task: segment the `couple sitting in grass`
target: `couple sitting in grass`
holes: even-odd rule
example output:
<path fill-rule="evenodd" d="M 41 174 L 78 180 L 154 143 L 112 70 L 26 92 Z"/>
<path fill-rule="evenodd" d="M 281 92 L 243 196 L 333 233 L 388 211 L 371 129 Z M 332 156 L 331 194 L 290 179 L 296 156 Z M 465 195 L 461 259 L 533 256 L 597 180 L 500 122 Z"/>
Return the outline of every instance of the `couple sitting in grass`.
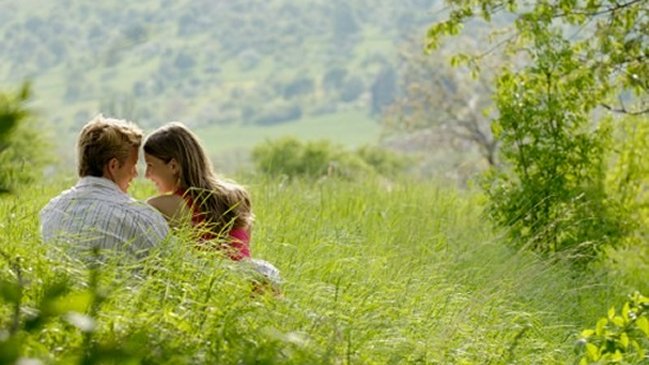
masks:
<path fill-rule="evenodd" d="M 41 211 L 41 232 L 45 242 L 68 242 L 75 251 L 109 249 L 141 257 L 164 240 L 169 233 L 169 227 L 188 227 L 198 248 L 220 250 L 231 260 L 246 262 L 274 286 L 279 282 L 278 270 L 265 261 L 250 259 L 250 232 L 253 216 L 248 192 L 240 185 L 217 178 L 207 156 L 195 135 L 181 123 L 170 123 L 155 131 L 146 138 L 143 147 L 146 163 L 145 177 L 154 182 L 160 195 L 148 199 L 147 204 L 135 200 L 127 194 L 131 181 L 137 176 L 136 164 L 143 136 L 141 130 L 132 123 L 98 116 L 83 127 L 78 140 L 78 171 L 80 178 L 76 185 L 53 198 Z"/>

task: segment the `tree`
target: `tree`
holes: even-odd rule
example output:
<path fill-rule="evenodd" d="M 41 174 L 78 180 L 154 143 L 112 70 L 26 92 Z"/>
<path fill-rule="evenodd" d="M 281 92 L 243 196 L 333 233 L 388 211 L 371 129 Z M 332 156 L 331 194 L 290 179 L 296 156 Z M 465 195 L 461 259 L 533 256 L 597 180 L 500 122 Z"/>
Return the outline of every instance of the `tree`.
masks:
<path fill-rule="evenodd" d="M 478 79 L 472 79 L 468 70 L 455 69 L 446 63 L 443 56 L 429 57 L 421 53 L 419 48 L 409 45 L 401 54 L 400 88 L 401 93 L 385 111 L 383 121 L 389 133 L 416 133 L 429 132 L 435 135 L 441 135 L 440 139 L 448 141 L 452 146 L 456 145 L 460 146 L 464 143 L 452 143 L 456 140 L 465 141 L 478 148 L 487 163 L 492 166 L 496 164 L 497 141 L 493 137 L 489 128 L 489 121 L 485 114 L 485 110 L 492 105 L 490 97 L 493 89 L 490 83 L 490 75 L 486 72 L 481 74 Z"/>
<path fill-rule="evenodd" d="M 497 223 L 508 228 L 516 244 L 548 253 L 569 250 L 581 259 L 594 258 L 602 245 L 616 243 L 627 234 L 624 211 L 604 187 L 610 153 L 608 119 L 613 120 L 617 112 L 640 115 L 648 112 L 649 64 L 649 0 L 629 0 L 625 2 L 610 0 L 593 0 L 582 2 L 559 0 L 546 0 L 530 4 L 516 0 L 461 0 L 451 2 L 448 19 L 430 26 L 427 37 L 429 50 L 439 47 L 442 35 L 457 35 L 465 24 L 476 17 L 490 22 L 494 17 L 513 19 L 513 27 L 496 39 L 496 45 L 471 55 L 459 54 L 453 59 L 479 70 L 481 59 L 500 48 L 527 61 L 521 66 L 503 65 L 496 86 L 495 100 L 500 115 L 492 123 L 492 131 L 501 141 L 501 156 L 505 166 L 489 173 L 485 186 L 489 199 L 488 210 Z"/>
<path fill-rule="evenodd" d="M 347 75 L 347 71 L 343 68 L 338 67 L 334 67 L 328 70 L 323 77 L 322 81 L 322 85 L 325 90 L 329 92 L 333 90 L 334 91 L 338 91 L 343 86 L 345 79 Z"/>
<path fill-rule="evenodd" d="M 282 93 L 285 99 L 291 99 L 296 97 L 303 96 L 313 93 L 314 89 L 314 81 L 310 77 L 306 76 L 298 76 L 283 87 Z"/>
<path fill-rule="evenodd" d="M 352 76 L 346 80 L 340 91 L 340 100 L 344 102 L 352 102 L 358 99 L 365 90 L 365 86 L 363 81 L 360 77 L 356 76 Z"/>
<path fill-rule="evenodd" d="M 338 44 L 343 44 L 357 33 L 358 33 L 360 28 L 355 18 L 352 8 L 345 2 L 334 2 L 333 19 L 333 27 L 334 41 Z"/>
<path fill-rule="evenodd" d="M 496 45 L 471 55 L 467 54 L 458 54 L 456 60 L 465 62 L 479 68 L 479 61 L 500 47 L 507 51 L 525 54 L 533 64 L 539 62 L 540 50 L 552 52 L 561 48 L 570 50 L 572 58 L 580 62 L 582 67 L 590 71 L 595 82 L 606 92 L 598 97 L 597 104 L 611 111 L 635 114 L 649 113 L 648 97 L 649 85 L 649 0 L 629 0 L 622 2 L 615 0 L 592 0 L 581 2 L 562 0 L 548 0 L 536 2 L 531 6 L 526 2 L 519 0 L 461 0 L 450 3 L 448 19 L 432 25 L 428 30 L 427 49 L 432 50 L 439 47 L 443 35 L 457 35 L 466 23 L 477 18 L 490 21 L 495 17 L 502 19 L 513 19 L 511 28 L 505 31 L 501 30 Z M 617 107 L 609 105 L 611 96 L 617 99 L 623 89 L 633 91 L 638 98 L 635 109 L 621 101 Z"/>
<path fill-rule="evenodd" d="M 377 75 L 371 87 L 371 110 L 372 114 L 378 115 L 382 113 L 384 109 L 395 100 L 397 91 L 397 77 L 396 73 L 392 67 L 386 64 Z"/>
<path fill-rule="evenodd" d="M 196 62 L 193 56 L 185 52 L 181 51 L 176 57 L 174 62 L 174 66 L 178 69 L 184 71 L 192 69 L 195 66 Z"/>

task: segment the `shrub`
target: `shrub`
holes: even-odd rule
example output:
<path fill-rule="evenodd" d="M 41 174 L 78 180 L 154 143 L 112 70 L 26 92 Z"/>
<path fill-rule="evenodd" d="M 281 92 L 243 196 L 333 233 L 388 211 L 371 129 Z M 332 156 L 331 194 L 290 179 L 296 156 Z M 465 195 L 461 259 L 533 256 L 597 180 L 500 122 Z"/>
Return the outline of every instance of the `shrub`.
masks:
<path fill-rule="evenodd" d="M 589 70 L 567 50 L 546 44 L 548 55 L 543 55 L 540 66 L 519 73 L 505 72 L 500 76 L 495 97 L 500 116 L 492 125 L 495 137 L 501 141 L 501 158 L 507 168 L 489 173 L 485 187 L 489 200 L 489 215 L 500 225 L 508 229 L 516 246 L 530 248 L 538 252 L 551 254 L 561 252 L 568 254 L 576 261 L 587 261 L 595 258 L 604 246 L 617 243 L 625 233 L 617 203 L 610 198 L 605 188 L 605 180 L 610 142 L 610 129 L 603 123 L 594 129 L 590 113 L 595 104 L 595 99 L 600 92 Z M 567 70 L 560 73 L 554 71 L 560 68 Z"/>
<path fill-rule="evenodd" d="M 407 164 L 407 160 L 395 154 L 377 147 L 364 146 L 357 151 L 347 150 L 326 140 L 302 142 L 292 137 L 286 137 L 273 141 L 267 141 L 255 147 L 253 151 L 253 160 L 259 172 L 272 176 L 304 177 L 315 178 L 326 176 L 334 176 L 352 180 L 361 179 L 365 177 L 380 175 L 392 177 L 398 175 Z"/>
<path fill-rule="evenodd" d="M 380 174 L 384 176 L 398 176 L 409 164 L 411 161 L 403 156 L 386 149 L 374 146 L 366 145 L 358 149 L 357 153 L 365 162 L 371 166 Z"/>
<path fill-rule="evenodd" d="M 286 137 L 281 139 L 273 141 L 267 141 L 258 145 L 253 149 L 252 158 L 258 169 L 261 173 L 273 176 L 277 176 L 286 175 L 291 176 L 300 174 L 301 166 L 301 155 L 303 147 L 302 143 L 297 139 L 290 137 Z"/>
<path fill-rule="evenodd" d="M 14 95 L 8 94 L 0 94 L 0 191 L 4 192 L 11 191 L 22 185 L 33 182 L 40 174 L 40 169 L 48 160 L 44 152 L 44 142 L 37 131 L 36 127 L 31 124 L 30 113 L 26 105 L 30 95 L 29 85 L 25 84 L 20 91 Z"/>
<path fill-rule="evenodd" d="M 6 148 L 6 142 L 10 137 L 17 124 L 29 116 L 29 113 L 24 104 L 29 97 L 30 92 L 29 85 L 25 84 L 18 94 L 14 95 L 0 93 L 0 149 Z"/>

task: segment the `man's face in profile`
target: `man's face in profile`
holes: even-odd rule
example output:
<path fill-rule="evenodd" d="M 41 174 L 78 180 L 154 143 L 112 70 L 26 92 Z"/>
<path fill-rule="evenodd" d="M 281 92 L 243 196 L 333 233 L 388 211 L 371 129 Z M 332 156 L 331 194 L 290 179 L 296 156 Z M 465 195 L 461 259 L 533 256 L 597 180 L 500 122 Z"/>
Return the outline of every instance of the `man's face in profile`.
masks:
<path fill-rule="evenodd" d="M 136 166 L 138 159 L 138 148 L 133 147 L 130 152 L 129 156 L 124 163 L 119 166 L 113 173 L 113 180 L 118 186 L 122 191 L 126 193 L 129 187 L 130 183 L 137 175 L 137 171 Z"/>

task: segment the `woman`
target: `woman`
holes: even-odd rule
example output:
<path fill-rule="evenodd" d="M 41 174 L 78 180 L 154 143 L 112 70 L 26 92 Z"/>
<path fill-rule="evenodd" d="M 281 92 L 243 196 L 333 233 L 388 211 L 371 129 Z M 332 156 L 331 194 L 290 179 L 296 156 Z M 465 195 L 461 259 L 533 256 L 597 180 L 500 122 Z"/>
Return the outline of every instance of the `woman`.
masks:
<path fill-rule="evenodd" d="M 148 136 L 144 144 L 146 167 L 145 177 L 153 181 L 161 195 L 150 198 L 147 202 L 161 212 L 169 221 L 172 226 L 191 225 L 201 246 L 211 246 L 216 242 L 218 249 L 224 249 L 229 258 L 236 261 L 245 261 L 257 273 L 262 275 L 264 279 L 255 283 L 253 290 L 257 292 L 266 292 L 270 283 L 270 291 L 275 294 L 279 294 L 279 285 L 281 281 L 278 270 L 271 264 L 263 260 L 250 259 L 250 231 L 254 217 L 252 212 L 249 194 L 241 185 L 219 179 L 214 172 L 210 161 L 197 138 L 189 129 L 179 122 L 172 122 L 158 129 Z"/>
<path fill-rule="evenodd" d="M 200 243 L 205 244 L 221 241 L 226 241 L 222 247 L 230 258 L 237 261 L 250 257 L 250 232 L 253 216 L 248 192 L 240 185 L 219 179 L 214 172 L 210 161 L 195 135 L 181 123 L 174 122 L 161 127 L 148 136 L 144 144 L 146 167 L 145 177 L 153 181 L 161 194 L 146 201 L 161 212 L 169 221 L 172 227 L 190 223 L 197 234 Z"/>

